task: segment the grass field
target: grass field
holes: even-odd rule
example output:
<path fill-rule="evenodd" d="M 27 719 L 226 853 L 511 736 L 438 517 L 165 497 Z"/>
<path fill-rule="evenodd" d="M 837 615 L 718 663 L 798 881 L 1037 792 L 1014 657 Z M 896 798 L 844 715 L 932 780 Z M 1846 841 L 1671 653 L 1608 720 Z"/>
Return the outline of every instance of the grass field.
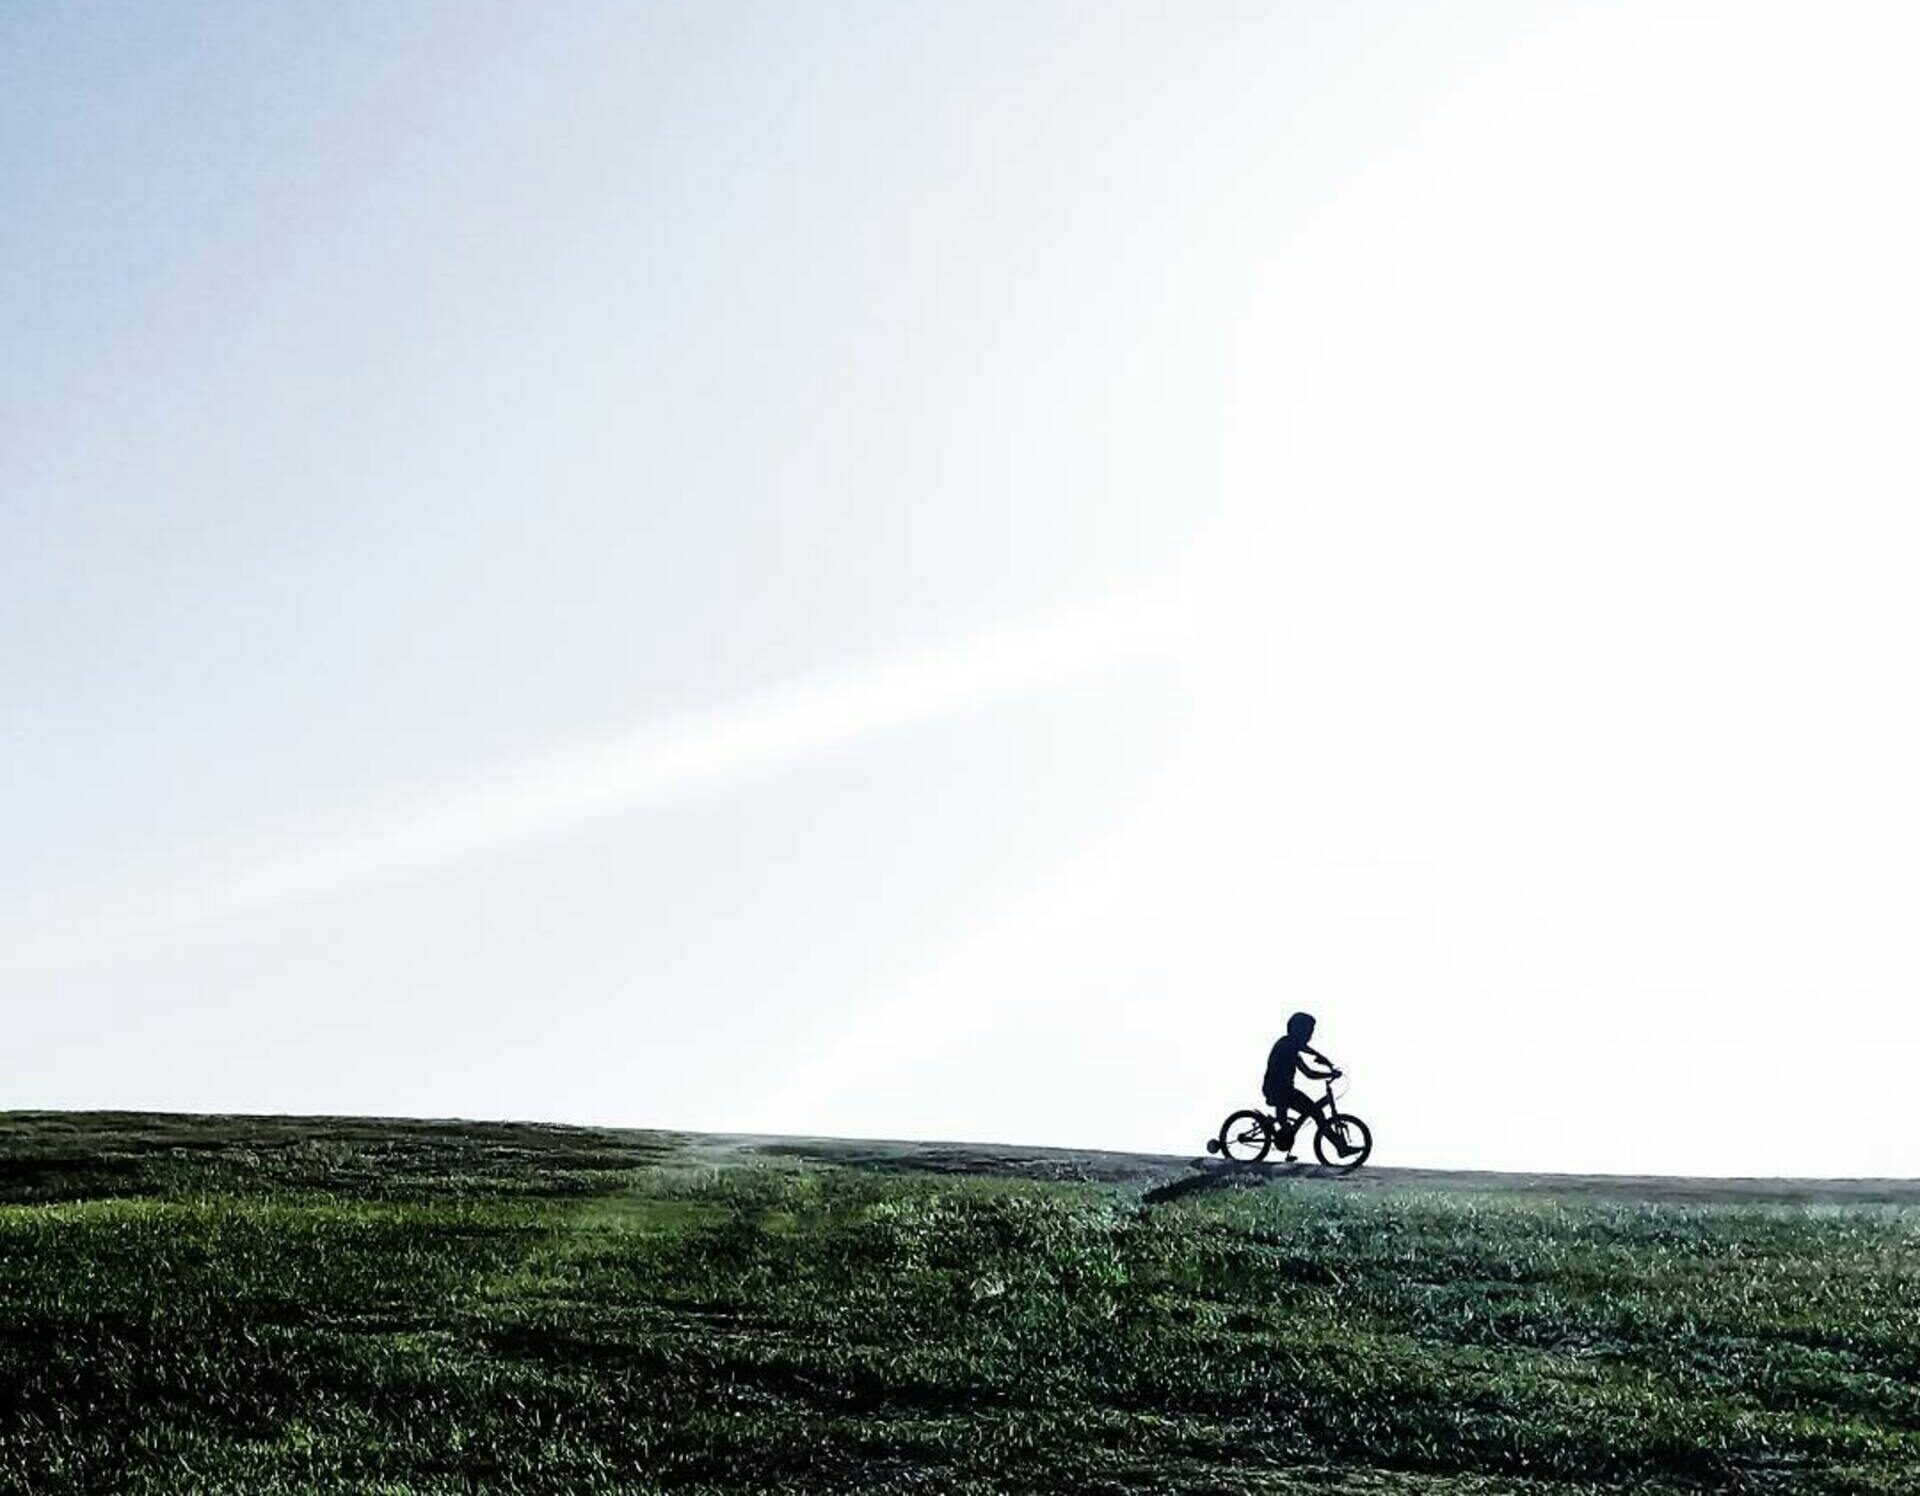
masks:
<path fill-rule="evenodd" d="M 361 1492 L 742 1490 L 1651 1491 L 1920 1492 L 1920 1187 L 1694 1187 L 1361 1174 L 1352 1179 L 1199 1173 L 1178 1160 L 899 1145 L 786 1144 L 508 1125 L 14 1113 L 0 1118 L 0 1483 L 5 1492 Z"/>

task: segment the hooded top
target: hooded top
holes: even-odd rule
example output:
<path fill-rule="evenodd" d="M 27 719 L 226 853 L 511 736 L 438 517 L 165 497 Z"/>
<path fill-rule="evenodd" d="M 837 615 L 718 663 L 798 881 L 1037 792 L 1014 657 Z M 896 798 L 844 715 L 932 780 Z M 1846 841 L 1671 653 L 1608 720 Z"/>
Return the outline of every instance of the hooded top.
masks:
<path fill-rule="evenodd" d="M 1300 1067 L 1302 1049 L 1307 1048 L 1305 1039 L 1296 1037 L 1290 1033 L 1275 1042 L 1270 1052 L 1263 1083 L 1263 1094 L 1268 1103 L 1277 1105 L 1294 1087 L 1294 1081 Z"/>

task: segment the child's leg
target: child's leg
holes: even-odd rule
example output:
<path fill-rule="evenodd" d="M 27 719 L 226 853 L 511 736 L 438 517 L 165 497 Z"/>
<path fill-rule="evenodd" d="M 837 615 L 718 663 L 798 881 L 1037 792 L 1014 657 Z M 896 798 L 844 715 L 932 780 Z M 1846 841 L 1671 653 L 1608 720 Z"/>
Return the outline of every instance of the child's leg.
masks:
<path fill-rule="evenodd" d="M 1275 1111 L 1280 1120 L 1279 1139 L 1283 1152 L 1291 1152 L 1295 1136 L 1301 1123 L 1311 1116 L 1317 1124 L 1322 1120 L 1322 1104 L 1294 1087 L 1285 1099 L 1283 1105 Z"/>

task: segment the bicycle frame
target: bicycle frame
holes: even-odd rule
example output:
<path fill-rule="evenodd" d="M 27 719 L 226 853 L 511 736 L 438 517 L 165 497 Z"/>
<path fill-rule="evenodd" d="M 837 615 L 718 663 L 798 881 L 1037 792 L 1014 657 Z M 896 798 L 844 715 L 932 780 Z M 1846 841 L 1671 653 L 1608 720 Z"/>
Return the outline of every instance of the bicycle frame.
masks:
<path fill-rule="evenodd" d="M 1299 1112 L 1296 1128 L 1312 1120 L 1317 1125 L 1331 1124 L 1339 1119 L 1338 1099 L 1333 1088 L 1334 1076 L 1323 1077 L 1324 1089 L 1322 1110 L 1317 1120 L 1312 1112 Z M 1276 1108 L 1272 1113 L 1271 1129 L 1276 1140 L 1281 1136 L 1289 1117 L 1297 1114 L 1291 1109 L 1284 1110 Z"/>

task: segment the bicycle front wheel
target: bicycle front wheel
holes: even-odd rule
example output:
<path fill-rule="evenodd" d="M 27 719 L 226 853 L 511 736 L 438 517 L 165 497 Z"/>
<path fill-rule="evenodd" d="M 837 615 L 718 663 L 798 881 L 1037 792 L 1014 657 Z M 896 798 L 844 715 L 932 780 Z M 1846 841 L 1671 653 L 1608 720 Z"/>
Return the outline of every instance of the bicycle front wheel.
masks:
<path fill-rule="evenodd" d="M 1370 1128 L 1360 1118 L 1347 1114 L 1341 1114 L 1323 1123 L 1314 1137 L 1314 1150 L 1316 1157 L 1323 1166 L 1343 1173 L 1351 1173 L 1367 1161 L 1373 1144 Z"/>
<path fill-rule="evenodd" d="M 1222 1125 L 1218 1140 L 1218 1151 L 1229 1160 L 1241 1163 L 1256 1163 L 1265 1158 L 1272 1146 L 1273 1139 L 1268 1120 L 1263 1113 L 1250 1109 L 1232 1113 Z"/>

